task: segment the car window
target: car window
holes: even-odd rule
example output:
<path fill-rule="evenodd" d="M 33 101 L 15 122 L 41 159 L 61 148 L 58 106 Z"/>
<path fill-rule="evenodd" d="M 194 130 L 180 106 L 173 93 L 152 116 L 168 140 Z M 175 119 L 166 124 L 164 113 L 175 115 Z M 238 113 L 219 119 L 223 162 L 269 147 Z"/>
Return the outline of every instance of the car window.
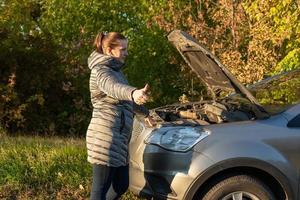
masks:
<path fill-rule="evenodd" d="M 253 95 L 267 111 L 271 114 L 275 114 L 279 113 L 296 104 L 300 102 L 300 70 L 295 70 L 295 71 L 276 76 L 272 78 L 264 80 L 257 84 L 253 85 L 253 87 L 249 88 L 250 91 Z"/>
<path fill-rule="evenodd" d="M 300 114 L 298 114 L 298 115 L 288 122 L 287 126 L 290 127 L 300 127 Z"/>

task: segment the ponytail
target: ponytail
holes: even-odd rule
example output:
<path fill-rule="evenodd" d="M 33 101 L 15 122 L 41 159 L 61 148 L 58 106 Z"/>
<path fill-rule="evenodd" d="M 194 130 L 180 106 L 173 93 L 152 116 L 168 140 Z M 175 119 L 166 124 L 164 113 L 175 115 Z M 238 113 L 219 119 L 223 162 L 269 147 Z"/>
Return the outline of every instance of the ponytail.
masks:
<path fill-rule="evenodd" d="M 98 33 L 94 41 L 94 47 L 95 47 L 97 52 L 103 54 L 103 40 L 104 38 L 107 34 L 105 32 L 101 32 L 99 33 Z"/>

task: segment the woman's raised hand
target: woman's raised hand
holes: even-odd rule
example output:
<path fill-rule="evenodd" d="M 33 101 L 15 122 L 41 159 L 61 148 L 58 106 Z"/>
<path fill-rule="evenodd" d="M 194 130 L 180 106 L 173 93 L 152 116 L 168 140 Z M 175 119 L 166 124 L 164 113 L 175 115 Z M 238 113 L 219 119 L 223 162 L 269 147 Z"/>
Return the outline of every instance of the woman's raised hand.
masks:
<path fill-rule="evenodd" d="M 150 92 L 150 88 L 148 84 L 147 84 L 143 87 L 145 88 L 134 90 L 134 91 L 132 95 L 132 97 L 135 103 L 139 105 L 146 103 L 149 99 L 149 97 L 148 93 Z"/>

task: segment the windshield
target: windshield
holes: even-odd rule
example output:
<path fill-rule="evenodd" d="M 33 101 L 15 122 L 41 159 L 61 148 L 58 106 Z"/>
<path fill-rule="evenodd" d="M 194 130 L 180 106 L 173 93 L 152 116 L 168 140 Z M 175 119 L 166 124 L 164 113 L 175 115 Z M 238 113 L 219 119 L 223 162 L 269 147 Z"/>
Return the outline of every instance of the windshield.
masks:
<path fill-rule="evenodd" d="M 300 102 L 300 69 L 284 73 L 264 80 L 259 82 L 260 83 L 255 84 L 248 88 L 253 95 L 259 102 L 271 115 L 279 113 L 296 104 Z"/>

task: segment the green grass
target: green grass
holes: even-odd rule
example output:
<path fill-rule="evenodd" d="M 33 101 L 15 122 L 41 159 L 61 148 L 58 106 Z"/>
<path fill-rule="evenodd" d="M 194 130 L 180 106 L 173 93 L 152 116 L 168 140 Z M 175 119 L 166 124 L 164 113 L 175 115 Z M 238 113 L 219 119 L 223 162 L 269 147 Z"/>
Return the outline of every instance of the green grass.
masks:
<path fill-rule="evenodd" d="M 30 137 L 26 136 L 10 137 L 0 134 L 0 199 L 30 199 L 34 200 L 59 199 L 88 199 L 91 187 L 92 173 L 92 167 L 87 161 L 85 143 L 84 139 L 61 138 L 53 137 Z M 139 199 L 129 192 L 123 195 L 122 199 Z"/>

